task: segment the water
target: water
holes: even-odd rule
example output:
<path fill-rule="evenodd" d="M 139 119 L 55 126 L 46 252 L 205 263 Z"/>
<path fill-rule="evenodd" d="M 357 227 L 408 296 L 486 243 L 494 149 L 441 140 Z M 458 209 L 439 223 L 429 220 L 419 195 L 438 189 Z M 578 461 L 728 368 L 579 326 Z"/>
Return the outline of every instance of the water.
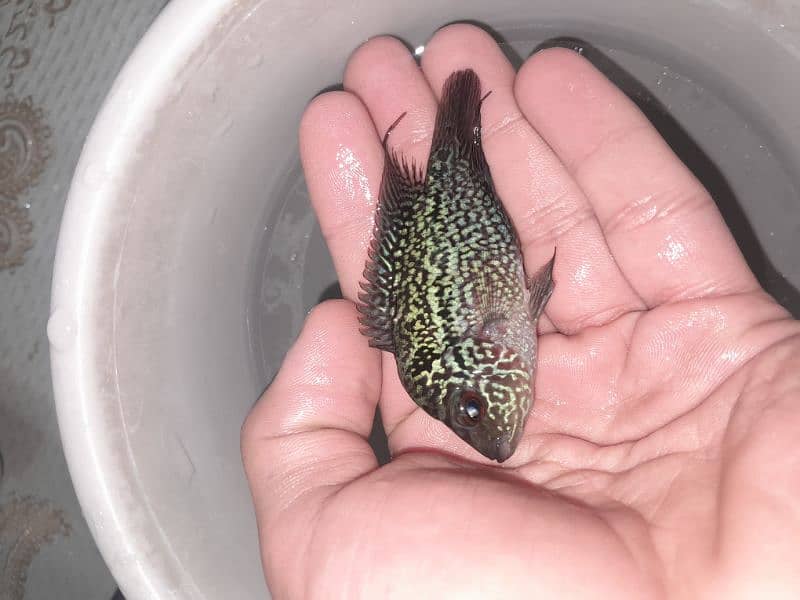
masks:
<path fill-rule="evenodd" d="M 800 265 L 795 257 L 794 242 L 800 234 L 799 181 L 786 166 L 793 163 L 785 156 L 779 141 L 784 135 L 767 116 L 757 114 L 747 97 L 731 93 L 725 81 L 712 74 L 696 73 L 696 67 L 677 56 L 663 56 L 607 32 L 605 37 L 592 36 L 592 42 L 555 37 L 555 30 L 533 32 L 521 29 L 504 31 L 500 37 L 505 54 L 517 65 L 541 43 L 574 46 L 635 101 L 675 151 L 711 192 L 749 263 L 766 290 L 794 314 L 800 317 Z M 251 306 L 248 311 L 255 358 L 262 381 L 269 382 L 297 334 L 308 311 L 321 300 L 340 296 L 335 271 L 311 207 L 298 158 L 274 193 L 280 200 L 265 218 L 258 256 L 263 258 L 254 280 Z M 420 55 L 425 47 L 416 45 L 415 54 Z"/>
<path fill-rule="evenodd" d="M 280 201 L 274 211 L 267 216 L 257 256 L 264 258 L 256 277 L 254 293 L 249 295 L 255 301 L 249 311 L 256 362 L 264 381 L 271 380 L 286 351 L 296 337 L 308 312 L 322 300 L 341 297 L 333 264 L 312 209 L 299 158 L 285 177 L 282 187 L 277 190 Z"/>

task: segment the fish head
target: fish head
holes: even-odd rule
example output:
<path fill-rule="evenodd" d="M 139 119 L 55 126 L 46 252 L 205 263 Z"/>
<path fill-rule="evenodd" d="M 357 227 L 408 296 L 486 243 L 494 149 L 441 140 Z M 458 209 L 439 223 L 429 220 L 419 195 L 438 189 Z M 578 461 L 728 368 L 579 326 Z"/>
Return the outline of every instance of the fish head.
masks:
<path fill-rule="evenodd" d="M 467 340 L 448 349 L 444 360 L 451 365 L 449 384 L 445 390 L 444 407 L 444 421 L 453 431 L 484 456 L 501 463 L 508 459 L 517 448 L 532 401 L 531 369 L 519 353 L 501 344 L 480 340 Z"/>

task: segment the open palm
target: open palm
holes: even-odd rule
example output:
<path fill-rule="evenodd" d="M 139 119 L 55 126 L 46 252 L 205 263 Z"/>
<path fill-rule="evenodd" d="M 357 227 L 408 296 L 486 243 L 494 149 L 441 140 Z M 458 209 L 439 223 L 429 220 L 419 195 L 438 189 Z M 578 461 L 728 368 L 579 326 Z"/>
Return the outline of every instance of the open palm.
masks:
<path fill-rule="evenodd" d="M 709 196 L 630 101 L 578 54 L 558 48 L 536 53 L 517 74 L 492 39 L 477 27 L 457 25 L 440 30 L 426 47 L 421 70 L 403 45 L 391 38 L 377 38 L 360 47 L 347 66 L 344 91 L 321 95 L 307 108 L 301 129 L 301 150 L 310 191 L 347 300 L 326 303 L 314 310 L 276 380 L 250 415 L 243 431 L 243 454 L 258 516 L 264 567 L 276 598 L 800 598 L 800 453 L 795 442 L 800 433 L 800 326 L 758 286 Z M 490 95 L 482 109 L 484 147 L 498 191 L 519 233 L 529 274 L 548 259 L 556 245 L 555 291 L 542 322 L 534 408 L 516 454 L 500 467 L 489 462 L 417 407 L 400 386 L 393 357 L 370 348 L 359 332 L 354 304 L 369 242 L 382 166 L 381 134 L 405 110 L 408 115 L 391 135 L 390 146 L 425 163 L 441 85 L 451 71 L 472 67 Z M 393 461 L 380 468 L 366 440 L 379 402 Z"/>

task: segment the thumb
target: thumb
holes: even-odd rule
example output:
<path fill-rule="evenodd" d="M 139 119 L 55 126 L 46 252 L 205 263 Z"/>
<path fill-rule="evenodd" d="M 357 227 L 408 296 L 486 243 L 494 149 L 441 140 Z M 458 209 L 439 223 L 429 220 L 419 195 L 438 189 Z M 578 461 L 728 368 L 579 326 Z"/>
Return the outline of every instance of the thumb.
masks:
<path fill-rule="evenodd" d="M 288 354 L 277 376 L 247 417 L 242 430 L 242 456 L 255 507 L 265 572 L 274 593 L 292 587 L 291 580 L 304 575 L 292 572 L 302 569 L 303 558 L 312 535 L 315 519 L 326 500 L 350 482 L 379 466 L 368 441 L 381 386 L 380 352 L 370 347 L 358 330 L 357 311 L 349 301 L 328 301 L 316 307 L 308 317 L 298 340 Z"/>

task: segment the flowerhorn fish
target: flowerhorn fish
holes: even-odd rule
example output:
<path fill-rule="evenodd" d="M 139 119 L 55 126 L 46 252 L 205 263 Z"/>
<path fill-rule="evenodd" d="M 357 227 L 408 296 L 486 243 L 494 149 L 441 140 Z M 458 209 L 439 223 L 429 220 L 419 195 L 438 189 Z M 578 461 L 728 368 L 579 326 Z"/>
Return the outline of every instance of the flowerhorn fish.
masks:
<path fill-rule="evenodd" d="M 552 270 L 555 256 L 534 276 L 526 279 L 518 237 L 497 195 L 481 144 L 480 123 L 481 96 L 479 79 L 472 69 L 452 73 L 444 85 L 426 171 L 387 149 L 388 135 L 404 115 L 400 115 L 384 136 L 385 163 L 373 235 L 359 295 L 362 330 L 372 346 L 394 353 L 402 385 L 416 403 L 432 416 L 439 419 L 484 456 L 502 463 L 515 452 L 532 402 L 537 350 L 536 323 L 553 290 Z"/>

